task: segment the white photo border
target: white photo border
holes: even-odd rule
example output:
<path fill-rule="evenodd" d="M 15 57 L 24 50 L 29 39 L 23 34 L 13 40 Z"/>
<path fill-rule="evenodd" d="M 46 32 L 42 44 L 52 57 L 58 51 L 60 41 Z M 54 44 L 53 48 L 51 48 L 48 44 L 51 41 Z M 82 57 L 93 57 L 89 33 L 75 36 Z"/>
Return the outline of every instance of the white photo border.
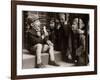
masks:
<path fill-rule="evenodd" d="M 16 27 L 17 31 L 17 54 L 16 52 L 17 56 L 17 75 L 36 75 L 45 74 L 60 73 L 67 73 L 78 72 L 93 71 L 94 71 L 95 67 L 94 69 L 95 65 L 94 67 L 94 9 L 85 9 L 81 8 L 83 9 L 79 8 L 70 8 L 54 7 L 40 6 L 36 6 L 32 5 L 34 6 L 28 5 L 17 5 L 17 16 L 16 14 L 17 18 L 17 27 L 16 25 L 17 29 Z M 36 68 L 30 69 L 22 69 L 22 11 L 35 11 L 50 12 L 57 12 L 72 13 L 80 13 L 89 14 L 90 17 L 89 18 L 90 22 L 89 20 L 89 26 L 90 24 L 89 29 L 89 33 L 90 39 L 89 43 L 90 41 L 89 45 L 90 43 L 89 48 L 90 54 L 89 59 L 90 63 L 89 61 L 90 64 L 88 66 L 72 67 L 63 67 L 51 68 L 35 69 Z"/>

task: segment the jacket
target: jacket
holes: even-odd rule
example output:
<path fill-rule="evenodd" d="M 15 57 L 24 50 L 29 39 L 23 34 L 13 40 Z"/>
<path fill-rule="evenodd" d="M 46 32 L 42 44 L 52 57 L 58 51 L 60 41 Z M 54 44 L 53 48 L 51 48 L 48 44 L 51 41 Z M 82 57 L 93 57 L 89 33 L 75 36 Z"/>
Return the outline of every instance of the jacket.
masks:
<path fill-rule="evenodd" d="M 28 42 L 30 47 L 36 45 L 34 44 L 42 43 L 40 44 L 45 44 L 48 39 L 48 36 L 46 36 L 43 40 L 42 37 L 37 35 L 37 31 L 33 28 L 29 30 L 28 33 Z M 42 30 L 41 33 L 42 35 Z"/>

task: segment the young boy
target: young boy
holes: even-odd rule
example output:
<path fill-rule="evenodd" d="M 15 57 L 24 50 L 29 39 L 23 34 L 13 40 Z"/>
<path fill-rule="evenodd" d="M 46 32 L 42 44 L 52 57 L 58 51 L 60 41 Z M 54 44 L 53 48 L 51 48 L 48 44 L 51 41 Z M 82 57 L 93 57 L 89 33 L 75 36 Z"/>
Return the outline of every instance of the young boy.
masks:
<path fill-rule="evenodd" d="M 45 67 L 42 62 L 41 57 L 41 53 L 47 51 L 48 49 L 50 57 L 50 61 L 49 64 L 55 66 L 59 66 L 55 61 L 54 53 L 54 49 L 53 44 L 49 39 L 49 35 L 47 31 L 45 25 L 42 29 L 41 24 L 39 18 L 39 17 L 36 13 L 34 18 L 33 16 L 32 22 L 33 21 L 30 25 L 31 27 L 29 31 L 29 42 L 31 47 L 30 48 L 31 53 L 32 52 L 36 51 L 36 58 L 37 56 L 36 61 L 36 68 L 40 68 Z"/>

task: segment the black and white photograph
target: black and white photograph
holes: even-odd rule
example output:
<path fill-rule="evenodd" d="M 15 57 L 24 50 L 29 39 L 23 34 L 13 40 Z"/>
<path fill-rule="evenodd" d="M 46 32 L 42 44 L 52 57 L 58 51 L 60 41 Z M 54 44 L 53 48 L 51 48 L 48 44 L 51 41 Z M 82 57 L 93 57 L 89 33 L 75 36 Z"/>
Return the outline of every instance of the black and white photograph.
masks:
<path fill-rule="evenodd" d="M 12 19 L 12 55 L 11 59 L 12 63 L 12 78 L 22 79 L 31 78 L 38 78 L 51 77 L 68 76 L 81 75 L 85 75 L 96 74 L 97 72 L 97 7 L 92 5 L 80 5 L 68 4 L 52 3 L 34 2 L 14 1 L 16 2 L 12 2 L 12 15 L 14 16 Z"/>
<path fill-rule="evenodd" d="M 24 11 L 22 12 L 23 20 L 23 40 L 22 38 L 23 43 L 22 48 L 23 60 L 22 65 L 23 69 L 30 68 L 41 68 L 56 67 L 60 67 L 65 66 L 63 67 L 80 66 L 85 66 L 89 65 L 89 27 L 89 14 L 70 13 L 62 13 L 48 12 L 30 11 Z"/>

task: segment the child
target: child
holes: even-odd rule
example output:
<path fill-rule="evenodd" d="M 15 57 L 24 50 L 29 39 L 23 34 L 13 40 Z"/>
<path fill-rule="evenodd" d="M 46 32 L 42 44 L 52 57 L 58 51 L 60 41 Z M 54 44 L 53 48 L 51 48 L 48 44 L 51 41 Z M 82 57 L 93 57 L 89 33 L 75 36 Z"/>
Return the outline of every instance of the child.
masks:
<path fill-rule="evenodd" d="M 37 56 L 36 60 L 37 58 L 36 63 L 36 68 L 40 68 L 45 67 L 42 62 L 41 57 L 41 53 L 44 52 L 48 50 L 50 55 L 50 62 L 49 63 L 50 65 L 59 66 L 55 61 L 54 53 L 54 49 L 53 44 L 49 39 L 48 35 L 49 37 L 49 35 L 47 31 L 45 25 L 42 29 L 41 24 L 39 18 L 39 17 L 36 13 L 36 16 L 34 13 L 35 17 L 34 16 L 32 21 L 34 21 L 29 25 L 31 25 L 31 29 L 29 31 L 29 38 L 30 42 L 29 40 L 31 46 L 30 49 L 31 53 L 32 52 L 36 51 L 36 58 Z"/>
<path fill-rule="evenodd" d="M 86 41 L 85 43 L 86 38 L 85 40 L 86 36 L 84 35 L 85 33 L 85 31 L 81 29 L 86 26 L 84 25 L 86 24 L 84 24 L 82 19 L 80 18 L 76 18 L 73 20 L 72 29 L 73 33 L 72 38 L 72 55 L 74 62 L 75 60 L 76 65 L 86 65 L 87 63 L 86 59 L 87 60 L 86 58 L 88 57 L 86 50 L 86 45 L 85 47 Z"/>

